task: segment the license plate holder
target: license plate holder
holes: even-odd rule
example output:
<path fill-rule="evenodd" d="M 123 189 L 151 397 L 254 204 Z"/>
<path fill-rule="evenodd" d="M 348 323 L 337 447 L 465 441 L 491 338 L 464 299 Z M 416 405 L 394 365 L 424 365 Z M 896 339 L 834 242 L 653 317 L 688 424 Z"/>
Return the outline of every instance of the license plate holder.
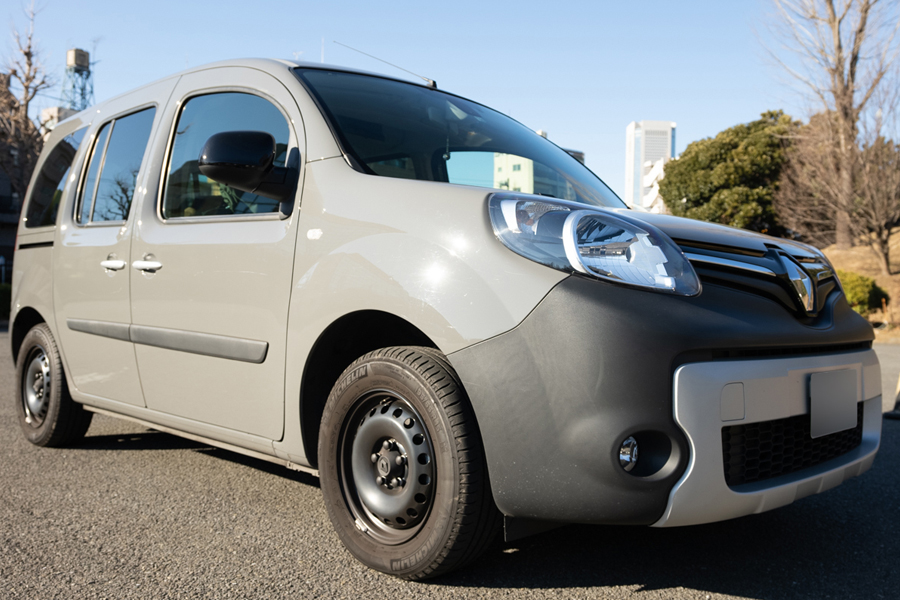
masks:
<path fill-rule="evenodd" d="M 816 438 L 853 428 L 857 425 L 858 375 L 855 369 L 840 370 L 812 373 L 810 377 L 810 398 L 811 438 Z"/>

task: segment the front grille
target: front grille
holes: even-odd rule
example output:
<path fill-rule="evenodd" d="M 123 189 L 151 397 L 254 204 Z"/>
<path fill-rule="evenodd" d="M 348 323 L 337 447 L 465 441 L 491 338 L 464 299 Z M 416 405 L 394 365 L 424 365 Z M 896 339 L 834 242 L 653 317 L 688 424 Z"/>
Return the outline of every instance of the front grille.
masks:
<path fill-rule="evenodd" d="M 723 452 L 725 481 L 729 487 L 760 481 L 792 473 L 815 466 L 842 455 L 859 446 L 862 441 L 863 403 L 858 403 L 857 427 L 814 439 L 810 435 L 810 415 L 803 415 L 777 420 L 725 427 L 722 431 Z"/>
<path fill-rule="evenodd" d="M 769 250 L 764 254 L 745 252 L 738 253 L 731 249 L 682 241 L 680 246 L 703 284 L 719 285 L 762 296 L 781 304 L 800 319 L 815 318 L 826 306 L 828 297 L 837 287 L 837 282 L 830 265 L 824 262 L 812 262 L 804 256 L 789 258 L 787 252 L 776 246 L 769 245 Z M 807 312 L 785 269 L 785 264 L 799 265 L 792 260 L 799 260 L 815 286 L 815 306 Z"/>

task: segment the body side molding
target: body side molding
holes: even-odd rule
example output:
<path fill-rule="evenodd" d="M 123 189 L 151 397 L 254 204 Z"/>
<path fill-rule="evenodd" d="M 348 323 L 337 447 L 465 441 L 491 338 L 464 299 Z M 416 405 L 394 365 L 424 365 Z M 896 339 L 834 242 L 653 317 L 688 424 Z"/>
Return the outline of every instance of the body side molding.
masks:
<path fill-rule="evenodd" d="M 130 325 L 123 323 L 78 319 L 67 319 L 67 325 L 70 330 L 96 335 L 124 341 L 131 341 L 129 329 Z"/>
<path fill-rule="evenodd" d="M 68 328 L 75 331 L 151 346 L 226 359 L 259 364 L 265 361 L 268 349 L 268 342 L 203 333 L 113 322 L 76 319 L 67 320 Z"/>

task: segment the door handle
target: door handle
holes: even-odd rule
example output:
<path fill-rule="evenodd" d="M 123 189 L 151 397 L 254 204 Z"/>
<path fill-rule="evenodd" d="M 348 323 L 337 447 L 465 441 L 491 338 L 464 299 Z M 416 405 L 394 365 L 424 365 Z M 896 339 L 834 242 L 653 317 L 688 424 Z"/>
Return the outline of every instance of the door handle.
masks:
<path fill-rule="evenodd" d="M 108 270 L 117 271 L 123 269 L 127 265 L 126 261 L 122 260 L 105 260 L 100 263 L 101 267 Z"/>
<path fill-rule="evenodd" d="M 149 272 L 154 272 L 162 268 L 162 263 L 157 261 L 147 260 L 132 261 L 132 267 L 140 271 Z"/>

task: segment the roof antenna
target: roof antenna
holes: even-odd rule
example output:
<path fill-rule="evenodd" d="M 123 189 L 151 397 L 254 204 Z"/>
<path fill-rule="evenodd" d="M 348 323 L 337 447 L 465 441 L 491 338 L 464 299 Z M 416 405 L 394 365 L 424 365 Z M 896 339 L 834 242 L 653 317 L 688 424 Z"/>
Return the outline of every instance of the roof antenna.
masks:
<path fill-rule="evenodd" d="M 335 40 L 334 43 L 342 46 L 374 59 L 419 78 L 425 81 L 430 88 L 437 89 L 437 85 L 435 81 L 426 77 L 417 74 L 372 55 L 342 43 Z"/>

